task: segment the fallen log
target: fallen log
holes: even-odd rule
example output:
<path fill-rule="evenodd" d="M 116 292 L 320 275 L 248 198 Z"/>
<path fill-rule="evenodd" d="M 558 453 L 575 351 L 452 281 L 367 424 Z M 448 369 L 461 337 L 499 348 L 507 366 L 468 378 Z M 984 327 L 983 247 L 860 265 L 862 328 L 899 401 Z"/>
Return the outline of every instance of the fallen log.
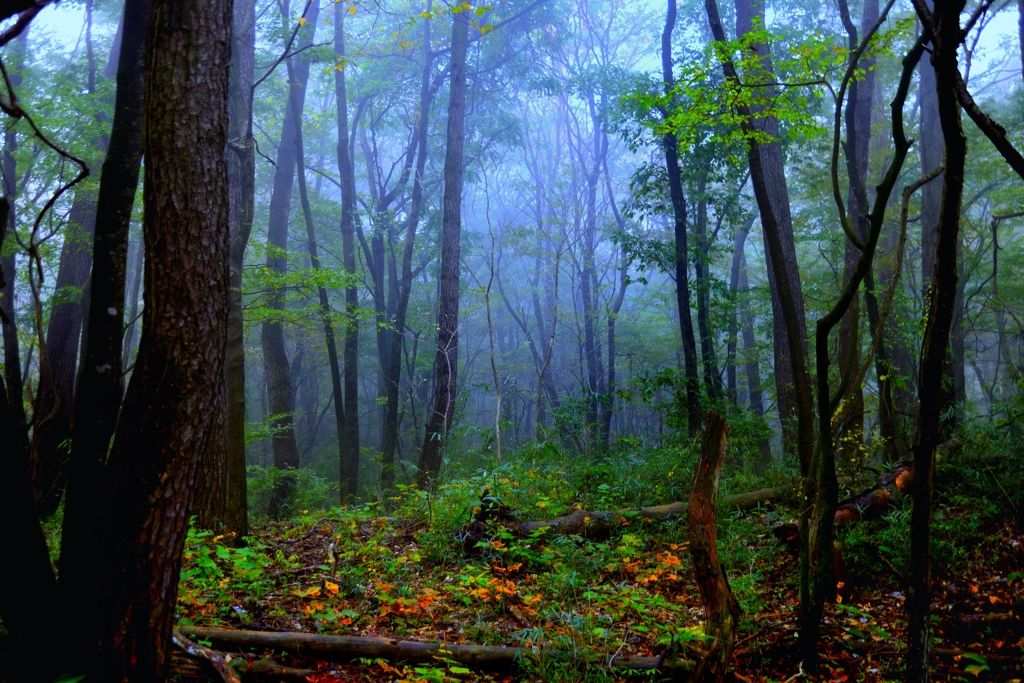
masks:
<path fill-rule="evenodd" d="M 856 521 L 876 518 L 881 516 L 889 509 L 890 503 L 903 495 L 909 494 L 912 489 L 914 480 L 914 471 L 913 462 L 904 462 L 891 471 L 882 475 L 880 485 L 872 486 L 838 502 L 835 517 L 835 525 L 842 525 Z"/>
<path fill-rule="evenodd" d="M 325 635 L 297 632 L 268 632 L 184 627 L 180 630 L 189 637 L 211 642 L 223 649 L 280 651 L 334 661 L 347 661 L 357 659 L 381 659 L 410 662 L 435 662 L 443 659 L 477 670 L 509 672 L 519 669 L 526 660 L 547 656 L 556 657 L 561 655 L 557 652 L 506 646 L 484 646 L 408 640 L 375 636 L 347 636 Z M 694 661 L 679 659 L 665 659 L 657 657 L 610 657 L 607 667 L 621 672 L 657 670 L 678 679 L 685 679 L 695 667 Z M 250 667 L 258 676 L 271 678 L 276 675 L 273 660 L 259 660 Z M 291 675 L 304 670 L 289 669 Z"/>
<path fill-rule="evenodd" d="M 485 491 L 480 509 L 470 524 L 462 530 L 462 539 L 465 547 L 470 551 L 478 542 L 491 537 L 487 532 L 488 526 L 495 523 L 509 530 L 518 537 L 525 538 L 539 531 L 561 535 L 579 535 L 590 538 L 606 535 L 614 527 L 628 524 L 635 520 L 646 520 L 665 519 L 675 516 L 684 516 L 687 512 L 689 503 L 684 500 L 656 506 L 606 511 L 594 511 L 578 509 L 555 519 L 530 521 L 519 521 L 509 508 L 490 499 Z M 772 487 L 727 497 L 721 502 L 724 509 L 745 511 L 789 497 L 792 489 L 785 487 Z"/>

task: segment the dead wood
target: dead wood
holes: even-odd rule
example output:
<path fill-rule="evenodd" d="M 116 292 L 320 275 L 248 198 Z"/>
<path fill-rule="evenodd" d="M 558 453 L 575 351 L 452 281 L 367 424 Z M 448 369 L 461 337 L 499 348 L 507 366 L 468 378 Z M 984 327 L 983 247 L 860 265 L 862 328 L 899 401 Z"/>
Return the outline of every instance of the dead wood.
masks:
<path fill-rule="evenodd" d="M 686 515 L 688 507 L 688 502 L 679 501 L 657 506 L 606 511 L 575 510 L 570 513 L 554 519 L 523 522 L 517 519 L 511 509 L 490 497 L 486 489 L 482 496 L 481 505 L 472 522 L 461 530 L 461 536 L 465 549 L 472 550 L 479 541 L 487 540 L 491 535 L 489 529 L 496 525 L 511 531 L 517 537 L 526 538 L 537 532 L 543 532 L 560 535 L 579 535 L 587 538 L 606 537 L 613 527 L 629 525 L 636 520 L 654 520 Z M 789 497 L 792 491 L 787 487 L 773 487 L 735 495 L 724 499 L 723 508 L 731 510 L 749 510 Z"/>
<path fill-rule="evenodd" d="M 229 665 L 229 658 L 222 653 L 203 646 L 189 639 L 178 630 L 174 630 L 172 634 L 172 640 L 175 645 L 190 657 L 207 661 L 218 674 L 225 683 L 241 683 L 239 676 Z"/>
<path fill-rule="evenodd" d="M 558 657 L 560 653 L 518 647 L 469 645 L 407 640 L 374 636 L 347 636 L 325 635 L 296 632 L 272 632 L 193 628 L 186 627 L 181 631 L 189 636 L 211 642 L 224 649 L 280 651 L 334 661 L 361 659 L 381 659 L 410 662 L 432 662 L 445 659 L 476 670 L 495 671 L 513 671 L 519 669 L 526 660 L 546 656 Z M 694 662 L 681 659 L 665 659 L 657 657 L 613 657 L 609 661 L 608 667 L 624 673 L 657 670 L 678 679 L 686 679 L 695 666 Z M 255 669 L 258 676 L 287 678 L 272 660 L 263 659 L 252 664 L 246 675 Z M 304 670 L 290 669 L 296 674 Z M 305 675 L 317 672 L 307 671 Z"/>
<path fill-rule="evenodd" d="M 713 411 L 708 411 L 701 449 L 688 506 L 688 527 L 692 562 L 705 610 L 705 634 L 712 639 L 711 646 L 699 663 L 694 681 L 722 683 L 725 679 L 734 646 L 735 629 L 741 610 L 732 593 L 718 556 L 717 543 L 716 505 L 719 481 L 725 456 L 728 428 L 724 417 Z"/>

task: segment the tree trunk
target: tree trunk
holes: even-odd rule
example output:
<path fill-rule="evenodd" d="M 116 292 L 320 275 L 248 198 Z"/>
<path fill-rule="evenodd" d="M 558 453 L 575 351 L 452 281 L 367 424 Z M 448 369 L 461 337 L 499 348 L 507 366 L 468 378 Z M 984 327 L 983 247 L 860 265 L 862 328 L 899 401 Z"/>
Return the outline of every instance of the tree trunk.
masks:
<path fill-rule="evenodd" d="M 711 646 L 699 663 L 693 681 L 720 683 L 725 680 L 733 649 L 735 629 L 741 612 L 738 604 L 730 589 L 726 575 L 718 557 L 716 515 L 718 487 L 725 456 L 728 429 L 725 419 L 713 411 L 709 411 L 688 508 L 688 526 L 690 549 L 696 582 L 700 591 L 705 613 L 705 635 L 711 638 Z"/>
<path fill-rule="evenodd" d="M 129 385 L 106 471 L 104 512 L 95 522 L 102 535 L 95 577 L 102 609 L 95 611 L 89 637 L 99 648 L 92 672 L 98 681 L 160 681 L 166 675 L 180 564 L 199 464 L 213 439 L 219 438 L 215 416 L 221 409 L 229 293 L 228 187 L 225 156 L 232 6 L 228 0 L 154 0 L 146 57 L 144 218 L 147 264 L 143 333 L 137 365 Z"/>
<path fill-rule="evenodd" d="M 929 260 L 933 264 L 925 330 L 918 377 L 919 405 L 917 430 L 913 448 L 915 473 L 915 483 L 911 521 L 907 611 L 908 621 L 907 683 L 923 683 L 928 680 L 929 617 L 931 597 L 931 567 L 930 524 L 935 456 L 942 432 L 943 385 L 951 327 L 955 313 L 958 273 L 957 257 L 966 147 L 956 90 L 958 76 L 957 48 L 961 38 L 959 17 L 964 7 L 964 0 L 956 0 L 949 4 L 937 3 L 931 24 L 933 42 L 931 57 L 938 104 L 937 108 L 945 150 L 945 169 L 933 253 Z M 923 68 L 922 77 L 931 70 Z"/>
<path fill-rule="evenodd" d="M 766 249 L 767 272 L 771 292 L 774 327 L 774 354 L 778 412 L 783 428 L 784 449 L 789 452 L 799 451 L 799 427 L 793 423 L 799 422 L 798 369 L 793 363 L 790 345 L 797 344 L 796 355 L 806 358 L 806 326 L 802 291 L 796 255 L 785 170 L 778 120 L 773 116 L 752 116 L 751 125 L 760 134 L 768 136 L 771 142 L 755 143 L 760 158 L 764 176 L 762 192 L 765 196 L 765 206 L 761 207 L 763 232 L 769 230 L 769 224 L 777 226 L 781 254 L 777 255 L 770 249 Z M 735 0 L 737 23 L 737 35 L 740 39 L 756 28 L 763 27 L 763 5 L 760 0 Z M 795 337 L 787 331 L 784 298 L 779 290 L 783 278 L 790 284 L 790 295 L 799 328 L 799 336 Z M 755 47 L 760 59 L 760 75 L 773 81 L 770 46 L 758 43 Z M 772 219 L 768 224 L 764 219 L 765 211 L 771 211 Z M 774 88 L 765 88 L 764 95 L 770 97 Z M 770 242 L 766 232 L 765 243 Z"/>
<path fill-rule="evenodd" d="M 335 417 L 339 446 L 339 461 L 343 467 L 340 481 L 342 502 L 349 500 L 356 493 L 348 489 L 352 482 L 344 466 L 349 460 L 346 445 L 346 418 L 341 373 L 328 293 L 326 286 L 319 286 L 318 295 L 331 375 Z M 318 272 L 321 268 L 311 208 L 306 187 L 302 131 L 300 126 L 296 126 L 297 172 L 301 204 L 307 232 L 308 248 L 312 267 Z M 338 31 L 343 30 L 339 15 Z"/>
<path fill-rule="evenodd" d="M 7 673 L 12 683 L 41 679 L 48 680 L 59 670 L 53 662 L 51 649 L 40 635 L 52 628 L 52 616 L 59 607 L 56 582 L 49 558 L 49 553 L 33 499 L 29 474 L 29 446 L 23 420 L 21 424 L 13 406 L 5 399 L 0 405 L 0 433 L 13 435 L 0 452 L 0 514 L 4 520 L 3 546 L 9 555 L 18 557 L 18 561 L 0 562 L 0 613 L 7 633 L 10 669 Z M 8 197 L 0 198 L 0 224 L 6 228 L 10 209 Z M 7 384 L 0 378 L 0 390 L 9 396 Z M 4 245 L 5 228 L 0 233 L 0 250 Z M 12 179 L 14 175 L 5 175 L 5 182 Z M 11 277 L 5 269 L 4 276 Z M 10 373 L 9 355 L 7 369 Z M 8 279 L 8 287 L 14 282 Z"/>
<path fill-rule="evenodd" d="M 687 206 L 682 187 L 678 157 L 678 142 L 675 133 L 665 133 L 662 142 L 665 154 L 674 221 L 675 273 L 677 298 L 685 372 L 687 421 L 689 438 L 694 439 L 700 431 L 701 414 L 699 395 L 699 383 L 697 371 L 697 357 L 689 299 L 687 227 Z M 662 36 L 662 70 L 666 93 L 670 92 L 674 85 L 672 62 L 671 42 L 676 20 L 676 0 L 668 0 L 666 23 Z"/>
<path fill-rule="evenodd" d="M 416 234 L 423 202 L 423 182 L 428 149 L 427 139 L 430 111 L 433 95 L 431 84 L 431 69 L 433 64 L 430 41 L 432 19 L 426 19 L 423 24 L 423 55 L 424 61 L 421 77 L 415 174 L 402 254 L 400 290 L 396 304 L 394 324 L 388 363 L 391 377 L 386 387 L 386 409 L 382 445 L 382 461 L 381 484 L 383 490 L 388 491 L 394 487 L 394 467 L 399 438 L 400 404 L 401 353 L 413 280 L 412 259 L 414 254 Z M 427 11 L 431 11 L 432 4 L 428 2 Z"/>
<path fill-rule="evenodd" d="M 698 204 L 697 219 L 694 223 L 698 257 L 694 259 L 694 266 L 696 279 L 698 318 L 698 331 L 700 339 L 701 356 L 704 372 L 704 384 L 710 400 L 715 403 L 722 398 L 723 388 L 718 369 L 714 346 L 709 320 L 710 314 L 710 245 L 707 239 L 707 200 L 705 196 L 706 188 L 706 173 L 701 173 L 698 183 Z"/>
<path fill-rule="evenodd" d="M 91 614 L 101 610 L 95 602 L 94 568 L 102 562 L 102 550 L 95 535 L 104 531 L 95 527 L 98 513 L 109 501 L 104 492 L 104 472 L 111 440 L 119 420 L 123 393 L 122 348 L 126 278 L 126 254 L 131 215 L 138 184 L 144 144 L 144 101 L 148 29 L 154 4 L 153 0 L 126 3 L 123 21 L 126 28 L 117 67 L 117 94 L 108 152 L 102 168 L 97 209 L 97 231 L 95 237 L 95 273 L 91 284 L 88 329 L 84 341 L 83 372 L 79 374 L 72 429 L 75 457 L 70 461 L 61 549 L 61 600 Z M 149 280 L 144 295 L 152 302 Z"/>
<path fill-rule="evenodd" d="M 772 288 L 776 330 L 776 379 L 791 371 L 792 386 L 779 385 L 779 404 L 784 426 L 786 421 L 782 397 L 783 389 L 792 392 L 797 420 L 796 446 L 803 478 L 800 525 L 802 541 L 800 579 L 800 601 L 802 618 L 814 623 L 814 615 L 810 607 L 810 563 L 808 537 L 810 509 L 817 495 L 812 459 L 815 442 L 813 400 L 804 347 L 805 330 L 803 304 L 793 239 L 777 120 L 771 117 L 759 117 L 750 107 L 742 107 L 743 129 L 747 137 L 747 149 L 752 183 L 761 218 L 769 265 L 769 283 Z M 705 5 L 715 42 L 725 42 L 726 38 L 715 0 L 706 0 Z M 738 26 L 752 25 L 753 13 L 751 4 L 744 0 L 737 0 Z M 722 56 L 721 61 L 725 77 L 737 88 L 739 76 L 730 57 Z M 788 369 L 779 366 L 779 349 L 784 340 L 788 355 Z M 770 74 L 767 46 L 756 46 L 765 59 L 760 66 Z M 752 137 L 755 133 L 770 135 L 773 142 L 763 144 Z M 816 652 L 816 639 L 805 638 L 800 644 L 814 649 L 809 654 Z M 780 336 L 778 332 L 780 318 L 786 333 Z"/>
<path fill-rule="evenodd" d="M 346 306 L 344 354 L 344 415 L 345 429 L 339 433 L 339 442 L 344 443 L 344 451 L 340 455 L 339 471 L 341 480 L 341 494 L 344 501 L 354 499 L 358 492 L 360 444 L 358 392 L 358 337 L 359 327 L 357 311 L 359 305 L 355 260 L 354 225 L 356 203 L 354 165 L 349 142 L 347 95 L 345 72 L 343 68 L 334 71 L 337 106 L 337 124 L 338 136 L 337 153 L 340 179 L 342 186 L 342 213 L 340 226 L 343 242 L 343 266 L 353 281 L 346 289 Z M 335 51 L 341 60 L 345 55 L 344 25 L 343 12 L 338 12 L 335 39 Z M 340 410 L 342 406 L 336 400 L 336 406 Z"/>
<path fill-rule="evenodd" d="M 261 337 L 268 397 L 268 411 L 273 417 L 274 435 L 272 439 L 275 466 L 281 473 L 270 499 L 267 514 L 278 518 L 289 503 L 294 483 L 292 470 L 299 467 L 299 454 L 294 434 L 293 419 L 294 406 L 292 381 L 285 344 L 283 325 L 279 319 L 272 318 L 262 324 Z M 289 86 L 270 203 L 267 237 L 268 250 L 267 269 L 276 276 L 283 278 L 287 270 L 288 222 L 296 164 L 295 132 L 301 121 L 310 65 L 302 56 L 296 61 L 289 56 Z M 297 51 L 311 44 L 317 23 L 318 3 L 312 3 L 307 11 L 307 28 L 300 30 Z M 268 295 L 268 307 L 280 315 L 285 309 L 285 287 L 278 284 Z"/>
<path fill-rule="evenodd" d="M 118 239 L 109 242 L 107 225 L 101 225 L 102 234 L 94 238 L 98 208 L 95 190 L 79 185 L 69 214 L 55 287 L 45 346 L 40 349 L 39 380 L 33 420 L 32 455 L 33 484 L 41 513 L 52 513 L 60 503 L 69 469 L 67 463 L 73 427 L 80 340 L 85 322 L 86 336 L 94 317 L 103 317 L 101 334 L 116 327 L 118 358 L 113 363 L 90 356 L 85 341 L 82 345 L 82 366 L 97 368 L 97 376 L 116 372 L 120 383 L 120 353 L 123 330 L 124 278 L 127 232 L 125 228 L 124 247 Z M 94 267 L 106 277 L 121 278 L 120 301 L 101 307 L 95 316 L 90 314 L 93 296 L 89 270 Z M 95 92 L 95 69 L 92 58 L 91 5 L 87 10 L 86 44 L 89 66 L 87 81 L 87 92 Z M 110 137 L 100 136 L 94 142 L 95 151 L 100 159 L 107 154 Z M 103 77 L 112 77 L 111 66 L 119 65 L 120 54 L 112 51 Z M 105 449 L 115 426 L 105 422 L 96 426 L 106 433 Z M 91 453 L 94 443 L 87 436 L 86 453 Z M 133 200 L 137 181 L 137 169 L 131 192 Z M 119 392 L 113 403 L 115 411 L 121 397 Z M 108 395 L 100 394 L 98 401 L 110 400 Z M 96 264 L 93 260 L 93 254 L 100 254 Z M 114 50 L 122 47 L 115 40 Z M 112 307 L 117 314 L 106 313 Z M 111 272 L 107 267 L 120 268 Z M 142 125 L 137 119 L 133 125 Z"/>
<path fill-rule="evenodd" d="M 15 303 L 16 257 L 14 251 L 0 259 L 0 322 L 3 332 L 5 393 L 2 398 L 10 409 L 10 446 L 16 453 L 28 455 L 28 428 L 24 402 L 24 391 Z M 0 232 L 13 235 L 15 224 L 14 204 L 17 186 L 15 151 L 17 147 L 17 136 L 12 126 L 4 132 L 4 145 L 2 157 L 3 190 L 7 203 L 6 216 L 0 227 Z M 17 88 L 22 82 L 21 71 L 27 46 L 27 29 L 12 45 L 12 62 L 9 74 L 12 87 Z M 0 236 L 0 248 L 6 240 Z M 25 461 L 26 472 L 30 464 Z"/>
<path fill-rule="evenodd" d="M 233 12 L 232 59 L 229 98 L 229 143 L 231 150 L 228 154 L 230 227 L 231 235 L 229 272 L 230 276 L 230 302 L 228 322 L 226 378 L 227 406 L 227 482 L 225 530 L 236 534 L 236 539 L 248 535 L 248 496 L 247 492 L 245 427 L 246 417 L 246 381 L 242 295 L 242 278 L 245 252 L 253 226 L 255 194 L 255 145 L 252 126 L 253 90 L 255 59 L 255 0 L 235 0 Z"/>
<path fill-rule="evenodd" d="M 753 319 L 749 312 L 747 297 L 749 296 L 744 251 L 746 238 L 754 220 L 752 216 L 743 227 L 737 229 L 734 239 L 734 250 L 730 274 L 730 290 L 735 298 L 730 323 L 727 365 L 728 393 L 731 401 L 737 404 L 737 349 L 741 322 L 745 353 L 748 357 L 745 367 L 748 406 L 756 418 L 762 418 L 764 414 L 761 380 L 756 358 L 756 341 L 754 336 Z M 758 446 L 761 456 L 761 466 L 766 467 L 771 461 L 771 452 L 769 440 L 765 438 L 759 441 Z"/>
<path fill-rule="evenodd" d="M 455 408 L 458 346 L 458 317 L 460 265 L 461 205 L 462 201 L 464 133 L 466 106 L 466 61 L 469 21 L 468 13 L 463 11 L 454 15 L 453 22 L 450 75 L 450 97 L 448 113 L 447 147 L 444 169 L 444 183 L 440 288 L 438 315 L 438 336 L 436 362 L 436 391 L 434 408 L 426 428 L 424 443 L 419 458 L 419 471 L 417 480 L 421 487 L 433 487 L 441 468 L 441 448 L 451 426 Z"/>

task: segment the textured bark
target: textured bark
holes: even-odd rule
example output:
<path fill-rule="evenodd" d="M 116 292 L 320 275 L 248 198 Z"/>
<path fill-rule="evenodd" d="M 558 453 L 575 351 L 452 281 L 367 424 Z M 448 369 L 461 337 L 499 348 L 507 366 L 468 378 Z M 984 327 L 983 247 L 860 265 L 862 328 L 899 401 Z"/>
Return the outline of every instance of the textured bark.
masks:
<path fill-rule="evenodd" d="M 285 344 L 283 325 L 280 320 L 271 318 L 261 327 L 261 341 L 267 390 L 269 413 L 274 416 L 275 435 L 272 440 L 275 467 L 282 472 L 269 502 L 268 515 L 278 517 L 291 497 L 293 482 L 291 471 L 299 466 L 299 454 L 293 429 L 293 386 Z M 282 278 L 287 271 L 288 221 L 296 164 L 295 130 L 301 121 L 309 72 L 309 63 L 300 55 L 289 68 L 289 87 L 270 201 L 267 240 L 269 251 L 266 264 L 269 271 Z M 306 13 L 308 28 L 302 30 L 296 47 L 297 51 L 312 43 L 319 7 L 317 3 L 312 3 Z M 268 308 L 281 314 L 285 309 L 285 291 L 283 287 L 275 287 L 268 294 Z"/>
<path fill-rule="evenodd" d="M 83 372 L 79 375 L 72 432 L 76 454 L 70 463 L 61 551 L 61 598 L 82 608 L 83 613 L 95 613 L 99 605 L 90 601 L 95 597 L 93 568 L 99 564 L 103 550 L 95 537 L 96 516 L 107 502 L 102 483 L 110 442 L 119 418 L 123 392 L 122 345 L 124 318 L 126 253 L 132 208 L 137 189 L 143 149 L 144 81 L 148 30 L 153 2 L 128 2 L 123 19 L 126 29 L 117 69 L 118 85 L 109 148 L 101 173 L 97 212 L 98 227 L 94 249 L 96 273 L 90 289 L 90 313 L 83 357 Z M 147 301 L 153 301 L 147 281 Z"/>
<path fill-rule="evenodd" d="M 340 456 L 339 472 L 342 499 L 346 501 L 353 499 L 358 493 L 360 442 L 358 392 L 358 338 L 359 326 L 356 309 L 359 305 L 357 285 L 355 281 L 356 266 L 355 255 L 354 227 L 356 199 L 354 163 L 349 143 L 347 95 L 345 69 L 334 71 L 337 106 L 337 125 L 338 135 L 337 154 L 340 178 L 342 185 L 342 213 L 340 226 L 343 242 L 343 266 L 353 281 L 346 289 L 344 361 L 344 401 L 342 406 L 340 396 L 336 396 L 336 407 L 343 410 L 344 429 L 339 431 L 338 438 L 343 447 Z M 338 13 L 335 39 L 335 51 L 341 60 L 345 55 L 344 22 L 343 13 Z"/>
<path fill-rule="evenodd" d="M 432 19 L 426 19 L 424 23 L 423 54 L 424 62 L 421 77 L 415 173 L 402 253 L 400 289 L 396 303 L 394 325 L 388 364 L 392 375 L 386 387 L 386 406 L 382 445 L 382 465 L 381 484 L 385 491 L 393 487 L 395 455 L 398 447 L 401 362 L 401 353 L 405 332 L 405 327 L 413 280 L 412 265 L 416 235 L 423 203 L 423 182 L 428 149 L 427 136 L 433 92 L 430 79 L 433 62 L 430 41 Z M 432 5 L 428 4 L 428 12 Z"/>
<path fill-rule="evenodd" d="M 678 142 L 674 133 L 666 133 L 662 141 L 665 153 L 674 223 L 675 269 L 676 289 L 685 372 L 687 422 L 689 438 L 695 438 L 700 430 L 700 409 L 696 346 L 689 300 L 687 226 L 687 205 L 681 182 L 678 158 Z M 676 21 L 676 0 L 669 0 L 665 28 L 662 35 L 662 69 L 666 92 L 670 91 L 674 86 L 672 63 L 671 41 Z"/>
<path fill-rule="evenodd" d="M 246 381 L 243 316 L 241 291 L 244 256 L 253 226 L 255 194 L 255 147 L 252 126 L 253 87 L 255 60 L 255 0 L 236 0 L 233 11 L 232 61 L 229 95 L 229 139 L 231 150 L 228 155 L 230 228 L 231 236 L 229 272 L 230 276 L 230 302 L 227 339 L 227 485 L 225 521 L 226 531 L 236 533 L 236 538 L 248 535 L 248 515 L 245 430 L 246 410 Z"/>
<path fill-rule="evenodd" d="M 688 506 L 688 532 L 693 569 L 704 607 L 705 617 L 705 634 L 711 638 L 710 646 L 698 665 L 694 680 L 720 683 L 725 680 L 733 649 L 735 629 L 741 612 L 738 604 L 730 589 L 725 572 L 719 560 L 717 545 L 716 507 L 719 481 L 725 458 L 728 429 L 725 419 L 713 411 L 709 411 L 707 418 L 701 449 Z"/>
<path fill-rule="evenodd" d="M 218 431 L 214 428 L 224 373 L 228 303 L 228 193 L 225 154 L 232 4 L 227 0 L 154 0 L 145 61 L 144 138 L 144 229 L 147 263 L 143 333 L 138 358 L 126 395 L 106 470 L 102 513 L 97 521 L 100 551 L 92 573 L 99 599 L 87 637 L 99 652 L 89 672 L 99 681 L 162 681 L 170 659 L 169 647 L 181 558 L 199 463 Z"/>
<path fill-rule="evenodd" d="M 790 452 L 798 452 L 800 399 L 797 395 L 800 371 L 794 364 L 790 345 L 796 344 L 796 351 L 802 358 L 806 357 L 806 325 L 803 299 L 796 254 L 785 169 L 778 120 L 773 116 L 752 116 L 751 123 L 753 129 L 770 138 L 770 142 L 754 143 L 762 167 L 764 206 L 758 200 L 766 245 L 770 242 L 768 230 L 776 230 L 782 253 L 776 255 L 772 249 L 767 250 L 767 272 L 771 293 L 774 327 L 774 362 L 778 412 L 783 426 L 784 448 Z M 737 35 L 741 38 L 755 28 L 763 27 L 763 6 L 760 0 L 735 0 L 737 23 Z M 764 44 L 754 46 L 760 58 L 761 76 L 773 81 L 770 47 Z M 785 298 L 790 300 L 799 326 L 799 336 L 795 337 L 787 330 Z M 779 292 L 783 280 L 789 283 L 790 291 L 787 298 Z M 767 86 L 762 94 L 770 98 L 774 89 Z M 770 211 L 772 220 L 764 221 L 766 211 Z"/>
<path fill-rule="evenodd" d="M 945 145 L 945 171 L 932 260 L 931 282 L 918 378 L 919 406 L 917 429 L 913 448 L 915 475 L 911 529 L 907 606 L 908 622 L 906 683 L 923 683 L 928 680 L 928 662 L 931 565 L 930 525 L 935 457 L 942 431 L 943 384 L 950 333 L 954 317 L 958 275 L 957 257 L 966 147 L 956 89 L 958 73 L 957 48 L 961 38 L 959 16 L 964 7 L 963 0 L 937 3 L 933 17 L 919 16 L 924 24 L 931 29 L 933 40 L 931 59 L 935 80 L 942 139 Z"/>
<path fill-rule="evenodd" d="M 461 203 L 462 199 L 464 134 L 466 106 L 466 58 L 468 39 L 469 18 L 466 10 L 454 15 L 453 24 L 450 75 L 450 98 L 448 112 L 447 148 L 444 169 L 444 184 L 440 281 L 436 367 L 436 390 L 434 408 L 426 427 L 425 438 L 419 458 L 418 483 L 424 487 L 434 486 L 441 468 L 441 448 L 451 426 L 455 408 L 458 352 L 458 315 L 460 268 Z"/>

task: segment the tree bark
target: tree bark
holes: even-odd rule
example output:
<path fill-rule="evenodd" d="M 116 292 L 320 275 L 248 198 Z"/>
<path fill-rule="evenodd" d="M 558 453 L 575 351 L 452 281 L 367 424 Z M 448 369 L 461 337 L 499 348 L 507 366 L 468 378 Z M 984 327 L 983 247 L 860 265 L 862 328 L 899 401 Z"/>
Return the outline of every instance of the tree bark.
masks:
<path fill-rule="evenodd" d="M 725 680 L 733 650 L 735 629 L 741 612 L 738 604 L 730 589 L 727 578 L 718 556 L 716 519 L 718 486 L 725 457 L 728 429 L 725 419 L 713 411 L 709 411 L 698 462 L 688 506 L 688 532 L 693 568 L 705 611 L 705 634 L 711 638 L 711 646 L 699 663 L 693 680 L 720 683 Z"/>
<path fill-rule="evenodd" d="M 685 372 L 687 422 L 689 438 L 694 439 L 699 432 L 701 419 L 696 347 L 689 299 L 687 225 L 687 208 L 685 196 L 683 192 L 678 159 L 678 141 L 675 133 L 666 133 L 661 141 L 664 148 L 674 222 L 675 270 L 676 289 Z M 671 42 L 676 20 L 676 0 L 669 0 L 665 28 L 662 35 L 662 70 L 666 93 L 670 93 L 674 85 Z"/>
<path fill-rule="evenodd" d="M 101 536 L 98 565 L 92 574 L 99 587 L 99 605 L 88 637 L 99 651 L 91 672 L 98 681 L 161 681 L 166 674 L 180 565 L 199 462 L 219 432 L 215 427 L 224 375 L 229 289 L 228 187 L 225 155 L 232 5 L 228 0 L 154 0 L 146 53 L 144 113 L 144 224 L 147 264 L 143 333 L 137 364 L 129 385 L 107 466 L 103 513 L 95 520 Z"/>
<path fill-rule="evenodd" d="M 275 466 L 281 473 L 270 499 L 267 514 L 278 518 L 289 503 L 293 487 L 294 469 L 299 467 L 299 454 L 294 434 L 293 419 L 294 406 L 292 381 L 286 349 L 282 322 L 272 318 L 262 324 L 261 339 L 268 398 L 268 408 L 275 430 L 272 440 Z M 309 72 L 309 63 L 301 56 L 297 59 L 290 57 L 288 97 L 284 116 L 270 203 L 267 238 L 268 250 L 267 269 L 276 276 L 283 278 L 287 270 L 288 220 L 296 166 L 295 129 L 300 126 Z M 301 29 L 296 50 L 312 44 L 319 8 L 318 3 L 311 3 L 306 11 L 308 28 Z M 285 288 L 279 284 L 268 295 L 268 307 L 280 315 L 285 311 Z"/>
<path fill-rule="evenodd" d="M 467 11 L 459 11 L 453 18 L 446 160 L 444 167 L 444 185 L 440 292 L 438 312 L 438 336 L 436 362 L 436 391 L 434 408 L 426 428 L 424 443 L 419 458 L 419 471 L 417 480 L 421 487 L 433 487 L 441 468 L 441 448 L 450 428 L 454 414 L 457 385 L 459 277 L 460 269 L 461 202 L 462 198 L 464 134 L 466 106 L 466 61 L 469 21 Z"/>

